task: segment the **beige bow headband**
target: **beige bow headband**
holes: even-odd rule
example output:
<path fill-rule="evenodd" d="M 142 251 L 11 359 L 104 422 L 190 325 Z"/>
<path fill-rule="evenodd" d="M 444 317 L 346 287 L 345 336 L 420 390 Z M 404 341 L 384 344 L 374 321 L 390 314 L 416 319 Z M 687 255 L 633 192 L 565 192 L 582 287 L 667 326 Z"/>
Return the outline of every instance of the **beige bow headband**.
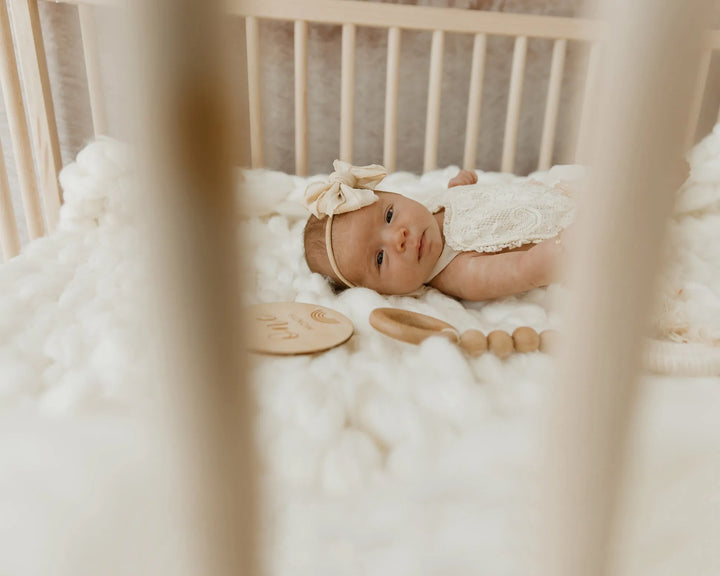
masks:
<path fill-rule="evenodd" d="M 385 168 L 379 165 L 353 166 L 346 162 L 339 160 L 335 160 L 333 166 L 335 171 L 331 174 L 326 182 L 316 182 L 309 185 L 306 190 L 304 199 L 306 207 L 319 219 L 329 218 L 325 230 L 325 243 L 329 261 L 333 270 L 339 279 L 348 287 L 354 287 L 354 284 L 347 280 L 339 270 L 332 248 L 331 233 L 333 217 L 338 214 L 354 211 L 374 203 L 379 199 L 373 191 L 387 174 Z"/>

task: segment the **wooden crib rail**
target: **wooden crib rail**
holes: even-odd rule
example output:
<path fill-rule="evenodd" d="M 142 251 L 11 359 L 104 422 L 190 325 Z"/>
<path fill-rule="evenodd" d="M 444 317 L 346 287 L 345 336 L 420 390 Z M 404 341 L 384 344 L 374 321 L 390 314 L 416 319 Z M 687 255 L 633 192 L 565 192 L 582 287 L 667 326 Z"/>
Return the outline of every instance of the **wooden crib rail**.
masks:
<path fill-rule="evenodd" d="M 361 26 L 386 28 L 394 26 L 406 29 L 432 31 L 441 30 L 448 33 L 485 33 L 510 36 L 530 36 L 540 38 L 563 38 L 579 40 L 596 40 L 600 38 L 602 24 L 597 21 L 585 19 L 475 11 L 458 9 L 359 2 L 351 0 L 268 0 L 228 0 L 226 4 L 228 12 L 232 14 L 271 19 L 298 20 L 329 24 L 350 24 Z"/>
<path fill-rule="evenodd" d="M 59 215 L 60 193 L 57 177 L 61 164 L 59 145 L 37 5 L 33 0 L 1 0 L 0 8 L 0 79 L 13 149 L 20 193 L 29 238 L 34 239 L 46 233 L 39 199 L 42 197 L 48 231 L 54 230 Z M 10 258 L 19 252 L 19 237 L 17 231 L 17 219 L 13 208 L 4 157 L 0 169 L 0 201 L 1 207 L 0 228 L 4 258 Z M 35 177 L 30 136 L 35 149 L 38 167 L 39 187 Z M 19 71 L 23 79 L 28 110 L 29 126 L 23 101 Z M 9 8 L 12 8 L 12 27 Z"/>
<path fill-rule="evenodd" d="M 29 132 L 33 145 L 38 174 L 38 185 L 43 203 L 47 228 L 51 233 L 55 228 L 58 220 L 61 201 L 61 194 L 57 177 L 62 165 L 60 148 L 43 39 L 40 23 L 37 0 L 11 0 L 7 3 L 11 8 L 14 37 L 17 51 L 18 63 L 24 85 L 29 124 Z"/>
<path fill-rule="evenodd" d="M 303 69 L 307 48 L 307 22 L 343 26 L 340 158 L 352 162 L 354 120 L 353 116 L 355 29 L 361 26 L 388 29 L 384 143 L 384 163 L 390 172 L 396 169 L 399 50 L 402 30 L 433 31 L 430 60 L 423 169 L 427 171 L 437 167 L 444 33 L 473 33 L 475 38 L 471 68 L 463 165 L 466 169 L 475 169 L 487 36 L 510 36 L 515 38 L 500 170 L 507 172 L 514 171 L 528 38 L 552 39 L 554 43 L 537 169 L 548 169 L 552 164 L 566 52 L 568 41 L 590 43 L 591 49 L 579 117 L 574 162 L 585 162 L 588 156 L 588 118 L 592 111 L 601 51 L 599 44 L 604 28 L 602 22 L 586 19 L 485 12 L 453 9 L 358 2 L 350 0 L 227 0 L 226 6 L 229 13 L 256 20 L 261 19 L 295 21 L 296 33 L 305 32 L 295 40 L 296 67 L 301 67 L 295 78 L 296 100 L 296 173 L 307 175 L 307 77 Z M 716 31 L 709 36 L 688 125 L 687 142 L 688 148 L 695 140 L 712 50 L 720 48 L 720 32 Z M 261 167 L 263 137 L 255 132 L 252 139 L 253 167 Z M 261 78 L 256 74 L 249 79 L 251 94 L 260 92 Z M 259 38 L 253 37 L 253 52 L 259 50 Z M 259 126 L 261 120 L 256 118 L 250 121 Z M 252 118 L 260 105 L 250 112 Z"/>
<path fill-rule="evenodd" d="M 20 191 L 29 238 L 33 239 L 42 236 L 45 232 L 40 203 L 34 173 L 31 147 L 22 99 L 20 79 L 16 65 L 16 58 L 14 46 L 12 40 L 10 23 L 6 5 L 4 1 L 0 7 L 0 47 L 2 54 L 0 61 L 0 77 L 17 170 Z M 13 216 L 11 203 L 8 214 Z M 14 222 L 13 226 L 17 228 Z"/>
<path fill-rule="evenodd" d="M 473 34 L 474 39 L 469 88 L 463 156 L 456 161 L 467 169 L 496 169 L 478 162 L 477 155 L 488 37 L 503 36 L 514 38 L 500 169 L 513 173 L 519 133 L 528 41 L 539 38 L 554 41 L 541 135 L 538 145 L 537 169 L 547 169 L 559 158 L 553 158 L 558 120 L 567 111 L 560 108 L 566 54 L 571 42 L 590 44 L 590 53 L 576 126 L 575 162 L 585 163 L 589 156 L 588 123 L 592 113 L 602 52 L 600 42 L 605 30 L 601 21 L 582 19 L 363 2 L 351 0 L 225 0 L 225 13 L 246 19 L 248 98 L 251 166 L 265 167 L 261 57 L 262 41 L 259 27 L 262 20 L 280 20 L 294 22 L 295 104 L 295 172 L 307 176 L 310 141 L 308 122 L 308 24 L 332 24 L 342 28 L 340 140 L 339 158 L 353 162 L 356 37 L 357 27 L 374 27 L 388 30 L 386 84 L 384 112 L 383 161 L 389 171 L 397 170 L 400 51 L 403 30 L 432 31 L 423 159 L 424 171 L 436 168 L 441 127 L 443 61 L 445 36 L 449 33 Z M 31 240 L 55 228 L 61 200 L 57 177 L 61 164 L 57 132 L 38 13 L 38 0 L 0 0 L 5 23 L 2 27 L 3 92 L 10 124 L 15 161 L 28 235 Z M 94 12 L 96 6 L 126 6 L 128 0 L 54 0 L 60 3 L 77 5 L 86 69 L 91 110 L 95 136 L 109 132 Z M 720 48 L 720 30 L 709 33 L 699 67 L 695 95 L 688 114 L 687 147 L 695 143 L 713 52 Z M 23 82 L 29 127 L 26 123 L 16 65 L 16 55 Z M 4 203 L 4 221 L 16 220 L 9 197 Z M 4 237 L 13 237 L 12 228 L 0 221 Z M 14 44 L 6 12 L 12 7 Z M 36 157 L 34 170 L 31 149 Z"/>
<path fill-rule="evenodd" d="M 596 41 L 602 33 L 602 23 L 590 20 L 383 4 L 358 2 L 350 0 L 306 0 L 289 3 L 282 0 L 231 0 L 225 4 L 229 13 L 245 17 L 255 23 L 260 19 L 288 20 L 295 21 L 297 34 L 299 23 L 335 24 L 343 27 L 342 58 L 340 159 L 353 162 L 355 29 L 359 26 L 378 27 L 388 30 L 384 144 L 384 163 L 390 172 L 396 169 L 399 55 L 402 30 L 433 31 L 430 60 L 423 169 L 427 171 L 437 167 L 437 152 L 439 143 L 443 49 L 445 33 L 473 33 L 475 37 L 471 75 L 463 165 L 467 170 L 475 167 L 487 35 L 516 37 L 502 156 L 502 171 L 513 172 L 517 145 L 523 81 L 528 38 L 550 38 L 558 42 L 553 58 L 553 77 L 549 88 L 539 166 L 548 167 L 551 162 L 557 118 L 565 50 L 567 40 Z M 261 91 L 261 79 L 253 62 L 261 47 L 254 28 L 252 36 L 248 32 L 248 55 L 251 72 L 248 79 L 251 97 L 251 128 L 252 167 L 262 167 L 263 141 L 258 114 L 259 104 L 252 104 Z M 307 102 L 296 98 L 296 173 L 307 175 Z M 307 40 L 306 36 L 295 39 L 296 66 L 302 66 Z M 296 94 L 307 94 L 307 80 L 301 70 L 296 76 Z"/>

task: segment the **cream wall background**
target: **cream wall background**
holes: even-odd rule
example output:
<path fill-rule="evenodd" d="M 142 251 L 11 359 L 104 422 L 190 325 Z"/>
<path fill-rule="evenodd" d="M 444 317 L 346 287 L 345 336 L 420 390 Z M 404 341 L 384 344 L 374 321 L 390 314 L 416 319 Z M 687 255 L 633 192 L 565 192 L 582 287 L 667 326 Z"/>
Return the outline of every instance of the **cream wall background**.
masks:
<path fill-rule="evenodd" d="M 69 163 L 93 135 L 77 12 L 76 6 L 39 2 L 64 165 Z M 261 22 L 261 40 L 265 163 L 270 167 L 287 172 L 294 172 L 293 33 L 292 23 Z M 341 32 L 339 27 L 313 25 L 309 26 L 309 172 L 328 172 L 339 150 L 340 112 L 340 66 Z M 385 82 L 386 33 L 382 30 L 359 28 L 357 32 L 354 162 L 360 164 L 382 162 Z M 422 171 L 431 33 L 404 31 L 402 37 L 398 130 L 397 170 Z M 438 166 L 462 163 L 472 44 L 470 35 L 446 34 L 443 70 L 441 125 Z M 511 38 L 490 37 L 488 46 L 476 167 L 485 170 L 499 170 L 513 46 Z M 552 49 L 552 41 L 529 39 L 515 171 L 524 174 L 536 169 Z M 124 67 L 120 63 L 123 55 L 118 40 L 121 36 L 118 15 L 110 8 L 97 8 L 99 39 L 111 135 L 126 138 L 128 122 L 123 116 Z M 587 48 L 571 41 L 568 46 L 553 163 L 572 163 L 575 144 L 574 116 L 582 97 Z M 390 3 L 410 4 L 573 17 L 592 13 L 581 0 L 384 0 Z M 715 119 L 720 101 L 718 86 L 718 57 L 713 58 L 707 102 L 700 123 L 701 131 L 707 131 Z M 243 20 L 228 19 L 228 38 L 231 49 L 232 69 L 239 71 L 245 57 Z M 21 213 L 11 147 L 4 110 L 0 114 L 0 136 L 8 165 L 17 215 Z M 247 85 L 240 73 L 230 75 L 236 102 Z M 240 125 L 248 114 L 237 106 L 235 121 Z M 238 152 L 238 164 L 248 160 Z"/>

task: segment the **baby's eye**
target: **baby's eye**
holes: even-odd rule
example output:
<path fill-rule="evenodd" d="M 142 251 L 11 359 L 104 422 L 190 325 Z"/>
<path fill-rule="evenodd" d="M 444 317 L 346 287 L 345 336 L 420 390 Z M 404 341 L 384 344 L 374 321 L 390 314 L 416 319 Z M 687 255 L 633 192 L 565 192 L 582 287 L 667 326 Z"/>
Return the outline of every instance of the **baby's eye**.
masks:
<path fill-rule="evenodd" d="M 387 211 L 385 217 L 387 223 L 390 223 L 392 219 L 393 214 L 393 210 L 392 205 Z"/>
<path fill-rule="evenodd" d="M 384 251 L 381 250 L 377 255 L 376 258 L 376 263 L 379 268 L 382 264 L 384 259 Z"/>

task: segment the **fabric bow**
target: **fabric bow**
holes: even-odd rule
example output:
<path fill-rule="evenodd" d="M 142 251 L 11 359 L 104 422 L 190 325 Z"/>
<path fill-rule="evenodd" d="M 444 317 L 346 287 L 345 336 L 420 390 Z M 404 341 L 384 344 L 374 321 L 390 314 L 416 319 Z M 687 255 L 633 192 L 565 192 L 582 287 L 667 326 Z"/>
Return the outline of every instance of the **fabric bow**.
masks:
<path fill-rule="evenodd" d="M 373 191 L 387 174 L 384 167 L 376 164 L 364 166 L 353 166 L 346 162 L 339 160 L 335 160 L 333 166 L 335 171 L 331 174 L 326 182 L 316 182 L 309 185 L 306 189 L 304 199 L 306 207 L 318 218 L 322 219 L 328 216 L 357 210 L 374 203 L 378 198 Z"/>

